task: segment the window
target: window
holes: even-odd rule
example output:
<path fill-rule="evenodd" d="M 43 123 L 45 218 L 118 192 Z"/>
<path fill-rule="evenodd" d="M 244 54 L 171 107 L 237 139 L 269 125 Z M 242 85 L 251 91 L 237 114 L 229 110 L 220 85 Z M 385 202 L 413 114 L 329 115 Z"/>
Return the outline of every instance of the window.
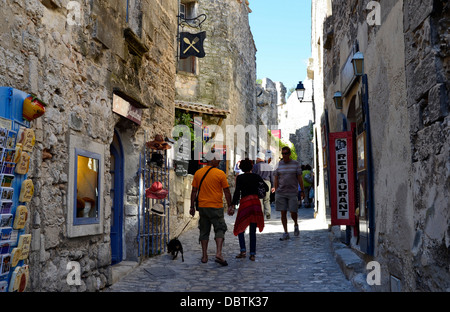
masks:
<path fill-rule="evenodd" d="M 192 56 L 187 57 L 189 58 L 184 59 L 180 59 L 178 65 L 178 70 L 181 71 L 190 73 L 195 74 L 196 72 L 196 64 L 197 62 L 196 57 Z"/>
<path fill-rule="evenodd" d="M 195 1 L 189 1 L 185 0 L 187 1 L 183 1 L 183 3 L 180 3 L 180 17 L 186 19 L 191 19 L 196 17 L 196 6 L 197 2 Z"/>
<path fill-rule="evenodd" d="M 74 194 L 75 192 L 76 204 L 76 209 L 74 209 L 74 224 L 82 224 L 97 223 L 99 222 L 98 213 L 99 191 L 99 168 L 100 156 L 101 155 L 78 149 L 74 149 L 77 157 L 75 166 L 76 170 L 76 180 Z"/>
<path fill-rule="evenodd" d="M 180 17 L 184 19 L 190 19 L 197 17 L 197 1 L 192 1 L 184 0 L 180 5 Z M 191 56 L 185 59 L 179 59 L 178 66 L 178 70 L 184 72 L 196 74 L 197 67 L 197 57 Z M 187 24 L 191 24 L 191 21 L 187 20 Z"/>
<path fill-rule="evenodd" d="M 76 237 L 100 234 L 104 232 L 103 226 L 104 218 L 104 176 L 104 155 L 106 147 L 100 143 L 94 142 L 90 139 L 74 135 L 71 135 L 69 139 L 69 165 L 68 174 L 69 180 L 68 184 L 67 205 L 67 235 L 70 237 Z"/>

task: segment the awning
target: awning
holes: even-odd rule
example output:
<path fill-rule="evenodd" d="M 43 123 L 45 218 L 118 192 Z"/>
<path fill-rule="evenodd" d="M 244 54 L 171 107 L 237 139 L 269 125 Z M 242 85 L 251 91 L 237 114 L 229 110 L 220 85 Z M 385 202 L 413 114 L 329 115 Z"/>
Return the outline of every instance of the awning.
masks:
<path fill-rule="evenodd" d="M 225 118 L 230 114 L 230 111 L 228 110 L 217 108 L 213 106 L 199 103 L 188 102 L 182 101 L 175 101 L 175 108 L 176 108 L 199 113 L 208 114 L 214 116 Z"/>

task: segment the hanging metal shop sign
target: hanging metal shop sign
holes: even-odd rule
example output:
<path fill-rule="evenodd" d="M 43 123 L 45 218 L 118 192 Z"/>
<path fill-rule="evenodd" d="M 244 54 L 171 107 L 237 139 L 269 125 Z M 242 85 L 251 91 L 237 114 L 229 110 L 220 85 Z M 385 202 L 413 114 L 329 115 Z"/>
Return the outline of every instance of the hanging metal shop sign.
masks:
<path fill-rule="evenodd" d="M 201 58 L 205 57 L 205 52 L 203 47 L 203 43 L 206 37 L 206 31 L 204 31 L 196 34 L 192 34 L 187 32 L 180 32 L 180 58 L 183 59 L 192 56 L 196 57 Z"/>
<path fill-rule="evenodd" d="M 355 225 L 355 195 L 354 191 L 355 179 L 354 168 L 353 145 L 353 140 L 352 131 L 347 132 L 329 133 L 330 159 L 330 171 L 331 215 L 331 225 Z"/>

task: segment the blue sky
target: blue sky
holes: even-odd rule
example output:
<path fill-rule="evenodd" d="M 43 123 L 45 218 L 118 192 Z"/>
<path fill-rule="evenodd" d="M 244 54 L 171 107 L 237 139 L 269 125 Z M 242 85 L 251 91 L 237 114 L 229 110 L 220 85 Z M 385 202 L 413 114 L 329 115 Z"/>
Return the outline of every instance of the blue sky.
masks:
<path fill-rule="evenodd" d="M 273 81 L 281 81 L 288 90 L 297 85 L 298 81 L 305 79 L 306 75 L 307 60 L 311 55 L 311 49 L 310 45 L 311 37 L 311 0 L 250 0 L 250 7 L 253 12 L 249 14 L 250 24 L 257 50 L 257 79 L 269 78 Z"/>

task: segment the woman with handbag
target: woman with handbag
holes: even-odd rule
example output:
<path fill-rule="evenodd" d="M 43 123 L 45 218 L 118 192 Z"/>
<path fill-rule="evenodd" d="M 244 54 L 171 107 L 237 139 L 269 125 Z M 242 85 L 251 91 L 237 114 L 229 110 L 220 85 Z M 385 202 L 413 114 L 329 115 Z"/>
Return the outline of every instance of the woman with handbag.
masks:
<path fill-rule="evenodd" d="M 264 198 L 265 193 L 269 191 L 269 188 L 259 175 L 252 173 L 253 163 L 247 158 L 241 161 L 240 168 L 244 173 L 238 176 L 236 180 L 236 186 L 232 202 L 232 206 L 239 204 L 239 208 L 234 227 L 233 234 L 239 238 L 240 252 L 235 258 L 246 258 L 246 250 L 244 233 L 247 227 L 250 226 L 250 255 L 249 259 L 255 262 L 256 246 L 256 228 L 258 227 L 260 232 L 262 232 L 264 225 L 264 216 L 261 207 L 260 198 Z"/>

